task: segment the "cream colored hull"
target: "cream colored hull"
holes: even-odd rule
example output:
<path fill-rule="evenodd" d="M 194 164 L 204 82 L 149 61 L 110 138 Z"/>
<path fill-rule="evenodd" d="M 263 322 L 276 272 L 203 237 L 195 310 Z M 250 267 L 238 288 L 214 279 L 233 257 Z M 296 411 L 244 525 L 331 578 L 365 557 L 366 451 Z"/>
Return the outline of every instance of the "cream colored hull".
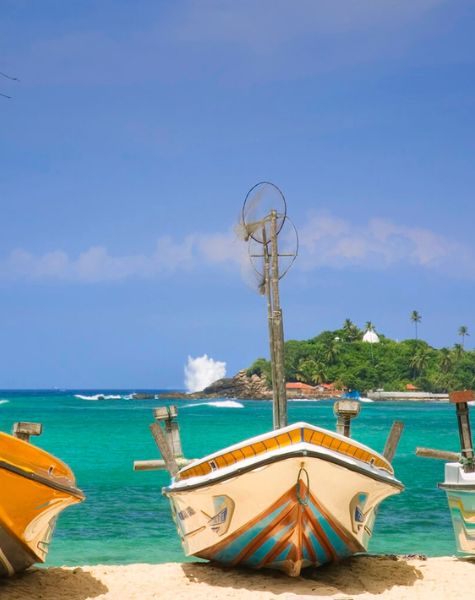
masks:
<path fill-rule="evenodd" d="M 279 568 L 291 575 L 298 575 L 302 567 L 333 561 L 366 549 L 371 536 L 377 507 L 383 499 L 401 491 L 402 485 L 390 474 L 309 442 L 299 442 L 290 447 L 268 452 L 226 468 L 214 470 L 212 476 L 196 477 L 175 482 L 164 490 L 171 502 L 173 514 L 185 553 L 231 565 L 244 564 L 257 568 L 266 567 Z"/>

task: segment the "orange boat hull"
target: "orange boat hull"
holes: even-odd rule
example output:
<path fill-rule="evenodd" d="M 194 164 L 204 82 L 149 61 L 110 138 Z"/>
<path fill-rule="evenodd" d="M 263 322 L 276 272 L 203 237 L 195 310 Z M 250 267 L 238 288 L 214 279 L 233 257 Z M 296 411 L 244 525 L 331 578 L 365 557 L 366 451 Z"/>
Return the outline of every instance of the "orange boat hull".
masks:
<path fill-rule="evenodd" d="M 70 468 L 60 460 L 31 444 L 4 433 L 0 433 L 0 575 L 8 576 L 27 568 L 36 562 L 44 562 L 56 520 L 60 512 L 70 505 L 80 502 L 84 499 L 83 493 L 75 487 L 75 478 Z"/>

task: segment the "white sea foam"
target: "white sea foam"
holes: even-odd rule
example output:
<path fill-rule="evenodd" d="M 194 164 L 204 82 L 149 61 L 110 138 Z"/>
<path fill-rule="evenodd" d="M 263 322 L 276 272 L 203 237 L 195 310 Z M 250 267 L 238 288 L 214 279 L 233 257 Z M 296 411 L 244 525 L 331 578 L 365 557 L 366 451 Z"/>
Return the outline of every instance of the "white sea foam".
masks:
<path fill-rule="evenodd" d="M 6 399 L 0 399 L 0 405 L 9 403 L 10 401 Z"/>
<path fill-rule="evenodd" d="M 189 355 L 184 369 L 185 375 L 185 385 L 188 392 L 196 392 L 204 389 L 216 380 L 223 378 L 226 374 L 226 362 L 217 361 L 205 355 L 193 358 Z"/>
<path fill-rule="evenodd" d="M 187 404 L 182 408 L 201 406 L 211 406 L 221 408 L 244 408 L 244 405 L 239 402 L 232 400 L 226 400 L 222 401 L 216 401 L 206 402 Z"/>
<path fill-rule="evenodd" d="M 372 403 L 375 401 L 371 399 L 366 397 L 361 397 L 358 399 L 362 402 L 367 403 Z"/>
<path fill-rule="evenodd" d="M 85 395 L 77 394 L 74 396 L 79 399 L 91 401 L 103 400 L 120 399 L 123 397 L 120 395 L 110 395 L 98 394 L 89 396 Z"/>

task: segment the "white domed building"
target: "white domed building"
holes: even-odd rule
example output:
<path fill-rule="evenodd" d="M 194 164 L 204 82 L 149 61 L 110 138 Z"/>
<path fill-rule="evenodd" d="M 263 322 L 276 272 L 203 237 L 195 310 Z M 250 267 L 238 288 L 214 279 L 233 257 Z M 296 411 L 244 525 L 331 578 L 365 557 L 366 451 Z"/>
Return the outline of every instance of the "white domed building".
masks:
<path fill-rule="evenodd" d="M 368 329 L 364 335 L 361 341 L 372 344 L 379 343 L 379 338 L 377 334 L 372 329 Z"/>

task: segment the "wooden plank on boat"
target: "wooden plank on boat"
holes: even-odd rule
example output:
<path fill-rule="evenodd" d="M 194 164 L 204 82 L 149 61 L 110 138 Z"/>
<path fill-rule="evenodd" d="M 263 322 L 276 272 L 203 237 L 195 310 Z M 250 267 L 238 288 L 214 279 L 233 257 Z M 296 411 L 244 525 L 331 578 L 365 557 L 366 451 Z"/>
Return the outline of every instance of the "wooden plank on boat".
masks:
<path fill-rule="evenodd" d="M 168 470 L 167 466 L 164 460 L 156 459 L 150 460 L 140 460 L 134 461 L 133 466 L 134 471 L 160 470 Z M 174 458 L 179 468 L 184 467 L 194 461 L 188 459 L 182 458 Z"/>
<path fill-rule="evenodd" d="M 404 423 L 401 421 L 394 421 L 387 439 L 383 453 L 383 456 L 390 462 L 392 462 L 404 428 Z"/>
<path fill-rule="evenodd" d="M 171 405 L 165 407 L 155 408 L 153 412 L 156 420 L 160 422 L 164 421 L 164 429 L 165 435 L 174 457 L 182 457 L 183 455 L 178 420 L 177 422 L 178 411 L 176 406 Z"/>
<path fill-rule="evenodd" d="M 422 447 L 417 447 L 415 452 L 417 456 L 442 460 L 453 462 L 456 462 L 460 460 L 461 456 L 460 454 L 455 452 L 435 449 Z"/>
<path fill-rule="evenodd" d="M 179 469 L 177 462 L 170 447 L 165 433 L 161 426 L 157 423 L 150 424 L 150 429 L 157 445 L 164 460 L 166 467 L 165 467 L 169 472 L 171 476 L 175 476 Z"/>
<path fill-rule="evenodd" d="M 33 422 L 15 422 L 12 431 L 12 435 L 17 438 L 28 442 L 31 436 L 38 436 L 42 434 L 42 424 Z"/>

